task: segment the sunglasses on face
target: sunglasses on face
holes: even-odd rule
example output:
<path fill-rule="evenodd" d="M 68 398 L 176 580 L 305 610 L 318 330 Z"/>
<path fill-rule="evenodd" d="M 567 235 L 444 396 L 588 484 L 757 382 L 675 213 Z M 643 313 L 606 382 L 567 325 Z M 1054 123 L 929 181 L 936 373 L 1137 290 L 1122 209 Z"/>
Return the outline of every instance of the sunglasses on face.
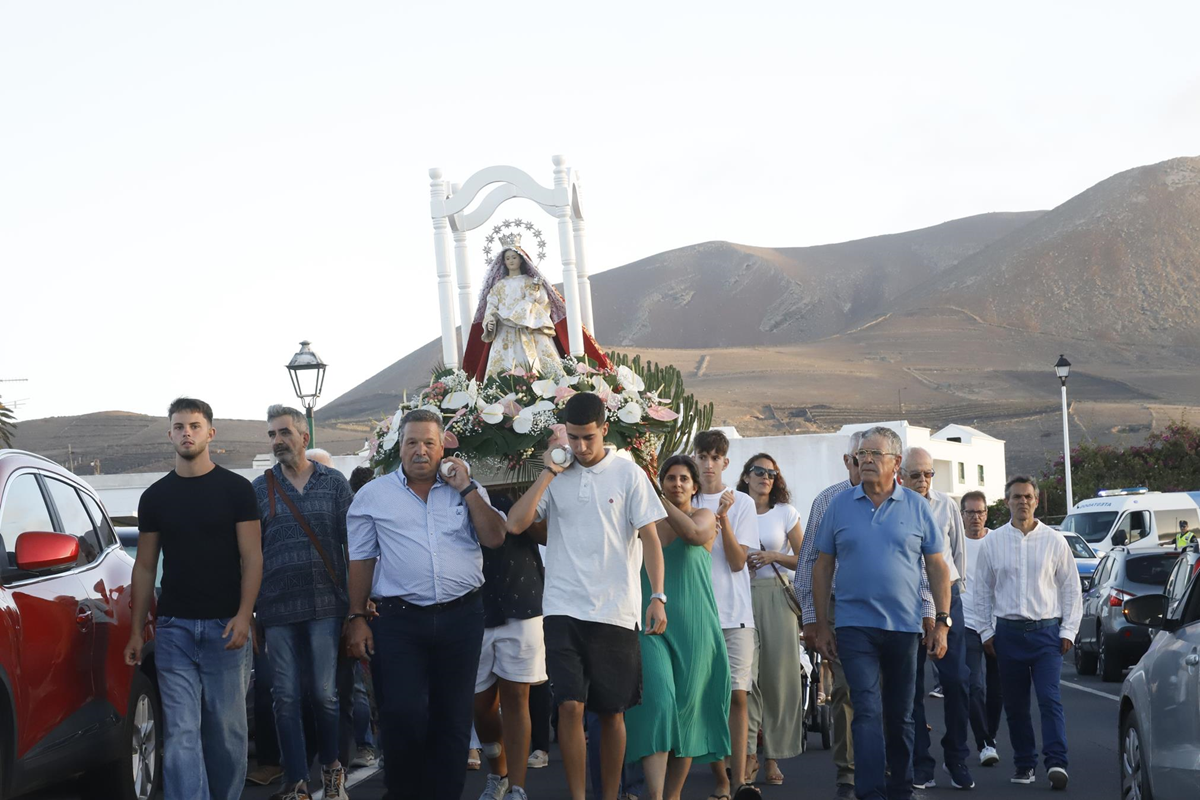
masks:
<path fill-rule="evenodd" d="M 925 471 L 911 471 L 907 473 L 909 479 L 914 481 L 920 479 L 922 476 L 928 479 L 932 479 L 935 474 L 935 470 L 927 470 Z"/>
<path fill-rule="evenodd" d="M 777 470 L 765 468 L 760 466 L 755 466 L 750 469 L 750 474 L 760 478 L 766 478 L 773 480 L 777 477 L 779 473 Z"/>

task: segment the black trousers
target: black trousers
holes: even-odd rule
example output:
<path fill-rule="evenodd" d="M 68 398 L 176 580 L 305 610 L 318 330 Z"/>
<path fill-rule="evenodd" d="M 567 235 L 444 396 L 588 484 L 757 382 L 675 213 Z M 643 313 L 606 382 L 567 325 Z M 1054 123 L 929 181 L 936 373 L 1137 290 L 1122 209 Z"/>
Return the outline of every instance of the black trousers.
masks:
<path fill-rule="evenodd" d="M 470 741 L 475 678 L 478 667 L 484 627 L 481 596 L 476 596 L 447 610 L 435 611 L 387 607 L 370 624 L 374 639 L 373 676 L 379 708 L 387 800 L 460 800 L 466 779 L 465 764 Z"/>
<path fill-rule="evenodd" d="M 998 664 L 995 657 L 987 654 L 983 648 L 980 633 L 967 628 L 967 661 L 970 674 L 970 722 L 978 751 L 989 745 L 995 746 L 1003 708 Z"/>
<path fill-rule="evenodd" d="M 550 743 L 551 717 L 551 693 L 549 680 L 540 684 L 530 687 L 529 700 L 529 707 L 531 723 L 531 742 L 530 751 L 540 750 L 548 752 Z"/>

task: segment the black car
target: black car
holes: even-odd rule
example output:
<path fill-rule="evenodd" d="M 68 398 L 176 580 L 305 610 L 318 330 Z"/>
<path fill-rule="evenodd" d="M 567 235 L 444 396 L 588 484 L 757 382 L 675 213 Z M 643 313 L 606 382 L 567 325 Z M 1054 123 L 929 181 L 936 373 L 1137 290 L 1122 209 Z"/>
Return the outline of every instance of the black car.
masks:
<path fill-rule="evenodd" d="M 1178 553 L 1169 549 L 1146 551 L 1117 546 L 1111 549 L 1096 568 L 1091 586 L 1083 596 L 1083 614 L 1075 649 L 1075 665 L 1078 673 L 1084 675 L 1100 673 L 1102 680 L 1112 682 L 1120 680 L 1124 669 L 1136 663 L 1150 646 L 1151 637 L 1149 628 L 1130 623 L 1123 614 L 1124 601 L 1140 595 L 1161 594 L 1176 564 Z"/>

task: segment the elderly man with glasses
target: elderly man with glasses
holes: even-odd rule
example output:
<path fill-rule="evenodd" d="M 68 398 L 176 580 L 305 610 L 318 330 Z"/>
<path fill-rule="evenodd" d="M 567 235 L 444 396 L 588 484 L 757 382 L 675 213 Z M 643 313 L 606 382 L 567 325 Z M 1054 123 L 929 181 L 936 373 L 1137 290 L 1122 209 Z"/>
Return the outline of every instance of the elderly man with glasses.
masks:
<path fill-rule="evenodd" d="M 860 485 L 833 498 L 816 534 L 819 555 L 813 571 L 813 595 L 816 618 L 816 647 L 825 659 L 840 659 L 849 685 L 855 714 L 852 726 L 855 750 L 855 795 L 861 799 L 909 800 L 913 793 L 912 751 L 914 738 L 912 691 L 916 678 L 916 655 L 925 627 L 922 621 L 930 589 L 934 600 L 936 624 L 924 636 L 928 653 L 938 660 L 946 654 L 950 599 L 950 569 L 943 557 L 943 535 L 930 506 L 921 496 L 894 481 L 902 447 L 898 434 L 884 426 L 865 430 L 861 446 L 854 454 L 859 463 Z M 835 560 L 839 574 L 836 634 L 827 617 Z M 929 589 L 923 589 L 923 575 L 928 574 Z"/>
<path fill-rule="evenodd" d="M 965 625 L 961 597 L 967 569 L 964 542 L 964 525 L 957 503 L 947 495 L 931 488 L 935 472 L 930 452 L 915 446 L 907 450 L 901 465 L 901 474 L 905 485 L 927 500 L 938 526 L 943 556 L 950 572 L 951 592 L 946 655 L 934 661 L 944 700 L 945 734 L 941 741 L 944 760 L 943 768 L 949 774 L 951 785 L 957 789 L 971 789 L 975 784 L 965 762 L 970 753 L 967 742 L 969 722 L 969 671 L 967 667 Z M 926 659 L 923 652 L 918 651 L 913 713 L 916 732 L 914 751 L 914 787 L 934 788 L 936 762 L 930 754 L 930 734 L 926 725 L 924 676 Z M 928 628 L 934 621 L 927 618 L 923 620 Z"/>

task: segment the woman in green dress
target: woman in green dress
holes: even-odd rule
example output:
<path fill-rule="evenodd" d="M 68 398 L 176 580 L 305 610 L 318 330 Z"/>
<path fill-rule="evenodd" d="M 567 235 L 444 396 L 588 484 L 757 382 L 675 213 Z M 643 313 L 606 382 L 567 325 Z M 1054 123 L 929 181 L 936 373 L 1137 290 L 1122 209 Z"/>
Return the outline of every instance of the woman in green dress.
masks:
<path fill-rule="evenodd" d="M 669 601 L 668 626 L 663 635 L 641 636 L 643 685 L 642 703 L 626 712 L 626 761 L 642 760 L 649 800 L 679 800 L 691 762 L 721 761 L 731 752 L 728 725 L 730 689 L 729 665 L 711 582 L 711 550 L 718 527 L 712 511 L 692 508 L 691 500 L 699 485 L 699 470 L 690 456 L 675 455 L 665 461 L 659 473 L 667 518 L 657 526 L 665 563 L 664 589 Z M 643 601 L 650 599 L 651 589 L 643 569 Z"/>

